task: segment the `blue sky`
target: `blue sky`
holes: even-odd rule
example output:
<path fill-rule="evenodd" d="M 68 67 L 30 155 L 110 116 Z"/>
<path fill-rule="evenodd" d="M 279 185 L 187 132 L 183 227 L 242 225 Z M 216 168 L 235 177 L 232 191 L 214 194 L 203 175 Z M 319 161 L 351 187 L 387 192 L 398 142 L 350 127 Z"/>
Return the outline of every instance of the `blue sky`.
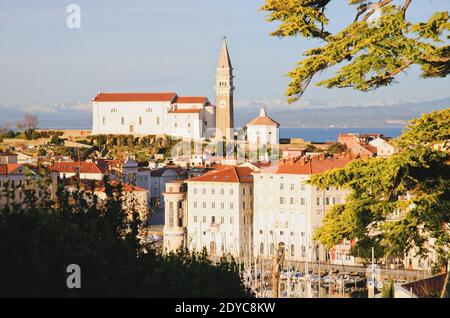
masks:
<path fill-rule="evenodd" d="M 279 39 L 268 36 L 277 25 L 265 22 L 265 13 L 257 11 L 263 0 L 109 0 L 24 0 L 12 1 L 0 0 L 0 104 L 49 107 L 59 103 L 86 103 L 99 91 L 174 91 L 181 95 L 205 95 L 214 100 L 214 76 L 223 34 L 227 35 L 236 77 L 236 99 L 240 101 L 255 100 L 284 100 L 283 94 L 289 80 L 285 75 L 301 57 L 302 52 L 317 43 L 299 38 Z M 333 90 L 311 87 L 304 96 L 305 100 L 343 104 L 361 104 L 382 103 L 390 101 L 422 101 L 449 97 L 450 79 L 427 80 L 418 79 L 418 70 L 412 70 L 399 77 L 399 84 L 373 92 L 364 94 L 348 89 Z M 421 0 L 413 2 L 409 15 L 415 20 L 424 19 L 430 16 L 433 11 L 450 9 L 449 0 Z M 340 28 L 355 14 L 347 5 L 347 0 L 334 0 L 330 10 L 330 17 L 334 19 L 333 28 Z M 67 29 L 66 24 L 66 7 L 72 3 L 80 4 L 82 10 L 81 29 Z"/>

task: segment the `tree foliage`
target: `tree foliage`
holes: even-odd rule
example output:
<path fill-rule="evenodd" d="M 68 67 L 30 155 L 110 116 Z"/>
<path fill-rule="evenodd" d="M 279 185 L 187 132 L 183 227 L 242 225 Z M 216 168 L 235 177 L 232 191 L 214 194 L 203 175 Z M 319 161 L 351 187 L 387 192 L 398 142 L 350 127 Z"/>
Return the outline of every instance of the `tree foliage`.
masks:
<path fill-rule="evenodd" d="M 337 13 L 328 9 L 332 0 L 266 0 L 262 10 L 269 12 L 268 21 L 279 21 L 279 26 L 271 35 L 281 37 L 301 36 L 322 41 L 322 45 L 306 51 L 305 58 L 300 61 L 295 69 L 288 73 L 292 80 L 286 92 L 290 103 L 299 99 L 305 91 L 315 75 L 334 66 L 340 67 L 334 76 L 317 83 L 317 85 L 329 88 L 338 87 L 349 87 L 362 91 L 367 91 L 391 84 L 397 75 L 415 65 L 420 66 L 423 78 L 444 77 L 450 72 L 450 47 L 448 43 L 450 25 L 448 12 L 436 12 L 428 20 L 415 23 L 408 20 L 408 8 L 415 4 L 410 0 L 380 0 L 375 2 L 364 0 L 349 0 L 347 4 L 355 9 L 355 19 L 342 29 L 333 33 L 328 27 L 331 21 L 329 16 Z"/>
<path fill-rule="evenodd" d="M 52 201 L 47 193 L 39 202 L 32 190 L 26 190 L 25 200 L 17 204 L 0 206 L 0 270 L 1 276 L 0 297 L 178 297 L 248 297 L 252 294 L 244 287 L 237 264 L 231 259 L 225 258 L 216 263 L 208 259 L 206 253 L 193 253 L 182 251 L 168 255 L 161 255 L 144 245 L 140 244 L 136 237 L 140 222 L 136 213 L 124 211 L 122 204 L 121 185 L 113 186 L 106 182 L 107 201 L 101 204 L 89 190 L 80 190 L 68 193 L 60 183 L 56 191 L 56 201 Z M 69 264 L 78 264 L 81 269 L 81 289 L 68 289 L 66 285 L 67 274 L 66 269 Z"/>
<path fill-rule="evenodd" d="M 401 151 L 388 158 L 374 158 L 366 160 L 355 160 L 342 169 L 333 170 L 311 178 L 311 182 L 320 187 L 337 186 L 350 189 L 350 193 L 344 204 L 333 206 L 325 216 L 323 224 L 315 234 L 315 238 L 329 247 L 339 244 L 345 239 L 357 239 L 355 250 L 375 246 L 384 256 L 401 257 L 405 252 L 413 251 L 424 257 L 430 250 L 429 239 L 434 240 L 434 246 L 444 263 L 448 260 L 450 241 L 450 155 L 446 151 L 435 149 L 429 145 L 449 139 L 448 123 L 450 119 L 450 108 L 424 115 L 419 119 L 412 121 L 398 141 L 402 147 Z"/>

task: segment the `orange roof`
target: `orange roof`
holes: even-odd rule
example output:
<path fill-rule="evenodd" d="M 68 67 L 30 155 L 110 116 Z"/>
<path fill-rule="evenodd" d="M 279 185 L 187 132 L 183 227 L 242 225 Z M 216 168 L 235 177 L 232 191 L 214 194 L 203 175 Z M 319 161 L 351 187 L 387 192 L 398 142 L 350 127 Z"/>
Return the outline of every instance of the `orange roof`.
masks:
<path fill-rule="evenodd" d="M 214 172 L 210 172 L 201 176 L 192 178 L 187 180 L 187 182 L 217 182 L 224 183 L 222 182 L 237 183 L 253 183 L 253 177 L 251 173 L 255 171 L 250 168 L 246 167 L 231 167 L 231 168 L 224 170 Z"/>
<path fill-rule="evenodd" d="M 361 142 L 361 146 L 370 152 L 374 154 L 378 153 L 377 152 L 377 148 L 376 147 L 369 144 L 362 144 Z"/>
<path fill-rule="evenodd" d="M 50 170 L 57 172 L 64 173 L 76 173 L 78 168 L 80 173 L 102 173 L 102 172 L 96 164 L 91 162 L 55 162 L 50 168 Z"/>
<path fill-rule="evenodd" d="M 274 120 L 268 116 L 267 117 L 265 108 L 261 108 L 259 116 L 255 118 L 246 125 L 260 125 L 271 126 L 275 126 L 279 127 L 279 123 Z"/>
<path fill-rule="evenodd" d="M 333 159 L 329 158 L 325 159 L 315 157 L 311 159 L 302 158 L 294 162 L 290 162 L 282 163 L 278 165 L 267 168 L 262 170 L 261 173 L 278 174 L 294 174 L 303 175 L 318 174 L 336 168 L 342 168 L 352 160 L 348 158 L 343 158 Z"/>
<path fill-rule="evenodd" d="M 197 97 L 187 96 L 180 96 L 179 98 L 178 96 L 174 102 L 175 103 L 183 104 L 184 103 L 199 103 L 204 104 L 209 103 L 209 100 L 205 97 L 201 96 Z"/>
<path fill-rule="evenodd" d="M 175 109 L 177 110 L 172 110 L 167 113 L 171 113 L 180 114 L 186 114 L 199 113 L 203 110 L 201 109 Z"/>
<path fill-rule="evenodd" d="M 23 166 L 22 164 L 1 164 L 0 167 L 0 175 L 6 175 L 11 174 L 15 172 Z"/>
<path fill-rule="evenodd" d="M 94 99 L 93 101 L 98 102 L 156 102 L 173 101 L 177 97 L 176 93 L 99 93 Z"/>

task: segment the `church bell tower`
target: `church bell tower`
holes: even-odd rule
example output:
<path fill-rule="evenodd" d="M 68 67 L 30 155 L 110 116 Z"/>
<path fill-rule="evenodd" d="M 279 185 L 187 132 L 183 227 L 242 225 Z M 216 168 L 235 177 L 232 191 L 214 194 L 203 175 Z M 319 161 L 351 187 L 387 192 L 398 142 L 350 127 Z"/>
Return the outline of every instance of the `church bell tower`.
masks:
<path fill-rule="evenodd" d="M 232 139 L 234 134 L 233 127 L 234 129 L 233 106 L 233 95 L 234 89 L 233 80 L 234 78 L 233 73 L 233 69 L 230 58 L 227 45 L 226 37 L 224 37 L 216 74 L 216 88 L 215 86 L 216 94 L 216 136 L 220 136 L 220 135 L 226 139 Z"/>

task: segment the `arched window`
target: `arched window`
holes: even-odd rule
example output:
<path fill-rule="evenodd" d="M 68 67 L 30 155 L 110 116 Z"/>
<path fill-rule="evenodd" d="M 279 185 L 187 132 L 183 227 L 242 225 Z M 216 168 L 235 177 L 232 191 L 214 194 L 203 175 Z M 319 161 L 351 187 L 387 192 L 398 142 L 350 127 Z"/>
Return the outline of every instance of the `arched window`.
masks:
<path fill-rule="evenodd" d="M 264 243 L 260 243 L 260 254 L 263 255 L 264 253 Z"/>
<path fill-rule="evenodd" d="M 121 124 L 124 125 L 124 117 L 121 117 Z"/>
<path fill-rule="evenodd" d="M 139 117 L 139 125 L 142 125 L 142 117 Z"/>

